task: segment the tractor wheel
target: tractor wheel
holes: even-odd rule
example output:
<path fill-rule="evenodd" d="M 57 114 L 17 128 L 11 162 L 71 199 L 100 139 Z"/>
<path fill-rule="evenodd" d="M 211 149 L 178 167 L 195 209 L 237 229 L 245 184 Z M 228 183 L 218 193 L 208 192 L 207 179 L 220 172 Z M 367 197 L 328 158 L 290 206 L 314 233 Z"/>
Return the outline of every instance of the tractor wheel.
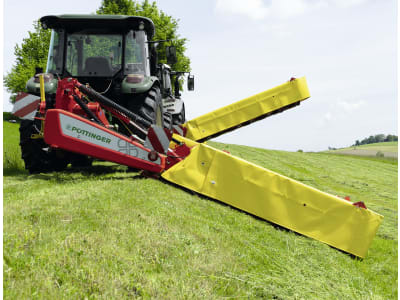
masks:
<path fill-rule="evenodd" d="M 71 166 L 75 168 L 86 167 L 91 167 L 92 165 L 93 160 L 92 158 L 87 156 L 74 153 L 70 153 L 70 158 Z"/>
<path fill-rule="evenodd" d="M 139 115 L 141 116 L 153 124 L 155 124 L 161 127 L 164 127 L 164 122 L 162 102 L 162 98 L 160 90 L 158 86 L 153 86 L 148 93 L 144 100 L 143 104 L 139 109 Z"/>
<path fill-rule="evenodd" d="M 68 164 L 65 153 L 60 151 L 58 152 L 48 146 L 42 138 L 32 139 L 32 134 L 39 134 L 41 126 L 41 121 L 35 119 L 34 121 L 28 120 L 22 120 L 19 130 L 20 132 L 20 143 L 22 158 L 25 163 L 25 167 L 31 174 L 35 173 L 57 171 L 63 170 Z"/>
<path fill-rule="evenodd" d="M 172 130 L 173 120 L 173 118 L 171 114 L 167 112 L 165 112 L 164 115 L 164 128 L 166 128 L 170 130 Z"/>
<path fill-rule="evenodd" d="M 162 103 L 162 97 L 159 86 L 153 86 L 149 91 L 145 97 L 141 105 L 137 106 L 133 103 L 127 108 L 152 124 L 158 125 L 159 127 L 166 128 L 171 130 L 173 123 L 172 124 L 173 119 L 171 114 L 164 111 Z M 137 131 L 136 134 L 143 139 L 146 137 L 142 133 Z"/>
<path fill-rule="evenodd" d="M 172 115 L 172 119 L 173 125 L 180 125 L 186 122 L 185 117 L 185 108 L 184 103 L 181 112 L 178 114 L 174 114 Z"/>

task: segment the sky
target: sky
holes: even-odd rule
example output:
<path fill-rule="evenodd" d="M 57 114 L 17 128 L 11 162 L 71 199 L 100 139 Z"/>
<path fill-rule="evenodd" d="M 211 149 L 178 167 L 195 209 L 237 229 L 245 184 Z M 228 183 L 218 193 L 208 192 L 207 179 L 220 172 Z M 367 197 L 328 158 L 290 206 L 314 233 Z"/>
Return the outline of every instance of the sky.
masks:
<path fill-rule="evenodd" d="M 272 149 L 294 151 L 301 149 L 305 151 L 321 151 L 333 147 L 343 147 L 374 134 L 397 134 L 397 14 L 397 2 L 392 0 L 204 0 L 162 0 L 155 1 L 161 10 L 179 20 L 179 35 L 188 39 L 186 55 L 191 59 L 192 73 L 195 77 L 195 91 L 182 93 L 186 108 L 186 117 L 190 119 L 284 83 L 292 77 L 306 77 L 311 96 L 299 106 L 219 137 L 216 141 Z M 94 13 L 101 4 L 101 0 L 69 1 L 40 0 L 35 6 L 28 0 L 4 0 L 4 23 L 3 74 L 7 75 L 15 61 L 14 46 L 21 43 L 29 30 L 33 30 L 33 22 L 42 16 L 50 14 L 81 13 Z M 3 111 L 10 111 L 9 94 L 3 89 Z"/>

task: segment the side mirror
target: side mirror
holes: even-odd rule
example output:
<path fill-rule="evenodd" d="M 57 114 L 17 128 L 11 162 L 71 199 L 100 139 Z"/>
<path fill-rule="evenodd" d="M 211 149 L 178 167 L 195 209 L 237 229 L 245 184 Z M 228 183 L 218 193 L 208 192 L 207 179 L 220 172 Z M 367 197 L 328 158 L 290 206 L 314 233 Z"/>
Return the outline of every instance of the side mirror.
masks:
<path fill-rule="evenodd" d="M 187 87 L 189 91 L 193 91 L 194 89 L 194 75 L 188 75 Z"/>
<path fill-rule="evenodd" d="M 167 46 L 166 49 L 167 64 L 172 65 L 176 63 L 177 61 L 176 50 L 175 46 Z"/>

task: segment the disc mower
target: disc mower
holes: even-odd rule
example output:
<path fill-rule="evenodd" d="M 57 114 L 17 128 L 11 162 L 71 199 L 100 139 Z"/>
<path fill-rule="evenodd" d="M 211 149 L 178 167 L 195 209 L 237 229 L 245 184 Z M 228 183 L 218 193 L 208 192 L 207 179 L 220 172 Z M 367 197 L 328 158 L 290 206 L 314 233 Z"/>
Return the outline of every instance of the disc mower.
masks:
<path fill-rule="evenodd" d="M 214 148 L 204 142 L 212 138 L 296 106 L 311 96 L 305 78 L 292 79 L 278 86 L 186 122 L 184 105 L 179 94 L 181 76 L 186 72 L 174 71 L 166 64 L 158 64 L 156 44 L 166 41 L 150 41 L 154 35 L 154 24 L 150 19 L 132 16 L 74 15 L 41 17 L 42 27 L 52 29 L 47 69 L 45 73 L 39 72 L 27 82 L 28 94 L 20 94 L 15 104 L 14 113 L 24 118 L 20 128 L 22 157 L 28 170 L 32 173 L 65 169 L 68 164 L 89 166 L 94 158 L 123 165 L 161 177 L 167 181 L 229 205 L 359 257 L 364 257 L 382 220 L 382 216 L 370 210 L 361 202 L 355 203 L 324 192 Z M 169 45 L 165 50 L 169 65 L 176 63 L 176 49 Z M 188 74 L 188 89 L 193 91 L 194 77 Z"/>

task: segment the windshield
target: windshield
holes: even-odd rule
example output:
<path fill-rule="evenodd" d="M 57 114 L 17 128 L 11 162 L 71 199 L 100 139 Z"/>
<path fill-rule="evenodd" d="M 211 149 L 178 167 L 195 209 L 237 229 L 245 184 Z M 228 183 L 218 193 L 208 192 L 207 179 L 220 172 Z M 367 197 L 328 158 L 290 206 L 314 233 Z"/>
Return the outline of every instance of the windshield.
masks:
<path fill-rule="evenodd" d="M 61 74 L 62 70 L 62 61 L 63 47 L 63 43 L 61 42 L 63 39 L 62 35 L 64 34 L 62 30 L 58 31 L 52 30 L 51 35 L 50 45 L 48 55 L 47 65 L 46 69 L 46 73 L 48 73 Z"/>
<path fill-rule="evenodd" d="M 126 35 L 125 58 L 125 63 L 124 74 L 142 74 L 148 76 L 150 75 L 150 71 L 148 58 L 147 45 L 147 39 L 146 35 L 144 31 L 131 31 Z"/>
<path fill-rule="evenodd" d="M 68 73 L 72 76 L 89 76 L 112 77 L 121 69 L 122 57 L 122 35 L 112 34 L 92 34 L 74 33 L 67 36 L 67 49 L 65 66 Z"/>

